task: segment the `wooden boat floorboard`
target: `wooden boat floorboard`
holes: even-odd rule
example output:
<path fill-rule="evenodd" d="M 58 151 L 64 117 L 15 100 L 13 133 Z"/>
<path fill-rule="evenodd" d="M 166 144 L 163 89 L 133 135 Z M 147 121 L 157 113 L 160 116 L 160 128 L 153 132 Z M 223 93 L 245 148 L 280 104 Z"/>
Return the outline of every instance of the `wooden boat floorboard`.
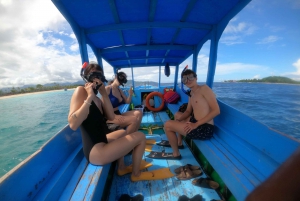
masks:
<path fill-rule="evenodd" d="M 212 189 L 201 188 L 193 185 L 192 183 L 192 179 L 184 181 L 182 180 L 178 180 L 175 176 L 168 179 L 147 181 L 133 182 L 130 181 L 130 174 L 122 176 L 117 176 L 117 167 L 116 167 L 113 178 L 112 185 L 110 189 L 109 198 L 110 201 L 114 201 L 119 199 L 122 194 L 127 194 L 131 196 L 134 196 L 138 194 L 142 194 L 145 201 L 156 201 L 160 200 L 177 201 L 180 195 L 185 195 L 190 198 L 198 194 L 200 194 L 203 198 L 203 200 L 209 200 L 215 199 L 219 201 L 220 197 L 216 191 Z M 194 157 L 188 146 L 183 141 L 185 148 L 180 150 L 182 156 L 182 160 L 171 160 L 153 159 L 145 157 L 145 156 L 150 153 L 145 151 L 143 159 L 154 164 L 145 171 L 149 171 L 169 167 L 174 174 L 174 169 L 186 164 L 190 164 L 200 166 Z M 166 135 L 154 134 L 152 135 L 146 135 L 147 139 L 155 139 L 157 143 L 162 140 L 167 140 Z M 162 147 L 157 145 L 153 145 L 152 148 L 153 151 L 160 151 L 164 150 L 167 152 L 172 152 L 172 149 L 167 147 Z M 131 164 L 131 156 L 126 156 L 125 161 L 126 165 Z M 200 177 L 207 177 L 204 172 Z"/>

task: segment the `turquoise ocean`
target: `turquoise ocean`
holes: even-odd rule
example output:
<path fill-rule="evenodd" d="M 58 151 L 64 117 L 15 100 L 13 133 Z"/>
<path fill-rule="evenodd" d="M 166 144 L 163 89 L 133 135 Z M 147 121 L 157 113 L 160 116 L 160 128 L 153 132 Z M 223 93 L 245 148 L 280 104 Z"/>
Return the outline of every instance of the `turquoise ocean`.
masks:
<path fill-rule="evenodd" d="M 35 94 L 5 98 L 0 100 L 0 177 L 2 176 L 37 150 L 52 137 L 67 125 L 67 119 L 70 100 L 74 90 L 61 90 Z M 218 99 L 235 108 L 266 125 L 280 132 L 298 139 L 300 139 L 300 85 L 274 84 L 244 83 L 214 83 L 213 89 Z"/>

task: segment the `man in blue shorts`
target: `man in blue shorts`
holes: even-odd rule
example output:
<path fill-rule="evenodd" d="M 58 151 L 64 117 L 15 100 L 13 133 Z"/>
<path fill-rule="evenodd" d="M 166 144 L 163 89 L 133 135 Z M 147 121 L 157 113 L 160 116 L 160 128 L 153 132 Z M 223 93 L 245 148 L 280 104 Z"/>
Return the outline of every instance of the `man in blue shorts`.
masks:
<path fill-rule="evenodd" d="M 216 99 L 215 95 L 211 89 L 206 85 L 197 85 L 197 77 L 196 73 L 189 69 L 187 69 L 182 72 L 181 77 L 183 84 L 190 88 L 190 95 L 187 108 L 182 115 L 176 115 L 176 119 L 167 121 L 164 126 L 166 134 L 168 138 L 169 142 L 169 146 L 171 146 L 173 150 L 173 153 L 163 153 L 163 158 L 170 159 L 181 159 L 181 156 L 178 147 L 182 147 L 182 144 L 177 144 L 183 141 L 178 140 L 176 133 L 185 136 L 190 139 L 196 139 L 203 140 L 210 139 L 213 135 L 214 129 L 214 125 L 213 118 L 217 116 L 220 112 L 219 106 Z M 189 118 L 191 119 L 187 122 L 183 120 Z"/>

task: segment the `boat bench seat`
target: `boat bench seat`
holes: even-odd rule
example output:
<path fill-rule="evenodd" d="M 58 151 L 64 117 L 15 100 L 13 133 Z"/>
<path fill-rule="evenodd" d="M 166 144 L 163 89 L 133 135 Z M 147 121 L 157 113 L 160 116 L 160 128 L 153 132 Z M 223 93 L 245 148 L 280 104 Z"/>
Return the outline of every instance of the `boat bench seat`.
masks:
<path fill-rule="evenodd" d="M 175 104 L 167 104 L 168 109 L 171 111 L 174 116 L 176 112 L 178 112 L 179 107 L 184 103 L 180 101 L 179 101 Z"/>
<path fill-rule="evenodd" d="M 208 161 L 213 168 L 219 175 L 237 200 L 244 200 L 253 189 L 267 179 L 293 152 L 300 145 L 293 140 L 291 140 L 280 134 L 274 136 L 274 132 L 266 126 L 258 122 L 218 100 L 218 103 L 220 107 L 220 114 L 214 118 L 215 127 L 214 136 L 209 140 L 191 140 L 191 148 L 200 150 L 200 151 Z M 169 104 L 168 107 L 173 114 L 177 112 L 181 103 Z M 278 148 L 282 144 L 289 144 L 289 146 L 284 148 L 290 149 L 284 153 L 281 153 Z"/>
<path fill-rule="evenodd" d="M 84 157 L 82 161 L 82 164 L 86 164 L 86 167 L 70 199 L 75 201 L 80 200 L 101 200 L 102 195 L 104 190 L 105 184 L 109 174 L 109 171 L 111 167 L 111 163 L 108 164 L 103 166 L 96 166 L 91 164 L 87 162 L 86 158 Z M 129 110 L 129 104 L 124 104 L 119 106 L 120 113 L 124 113 Z"/>
<path fill-rule="evenodd" d="M 129 110 L 130 104 L 123 104 L 118 107 L 121 114 L 127 112 Z"/>

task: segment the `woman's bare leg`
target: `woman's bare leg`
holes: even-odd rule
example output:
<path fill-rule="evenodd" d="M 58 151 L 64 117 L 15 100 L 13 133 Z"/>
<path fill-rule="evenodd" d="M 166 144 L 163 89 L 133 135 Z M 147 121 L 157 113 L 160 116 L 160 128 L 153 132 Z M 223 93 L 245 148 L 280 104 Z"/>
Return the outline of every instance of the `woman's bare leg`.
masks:
<path fill-rule="evenodd" d="M 138 125 L 137 119 L 136 117 L 132 115 L 126 116 L 122 115 L 123 117 L 123 119 L 121 123 L 118 119 L 115 119 L 111 121 L 107 121 L 107 123 L 114 123 L 120 125 L 121 128 L 127 127 L 126 130 L 128 134 L 132 133 L 136 131 L 137 131 L 137 123 Z"/>
<path fill-rule="evenodd" d="M 123 130 L 118 130 L 110 133 L 106 135 L 107 137 L 108 142 L 111 142 L 115 140 L 125 136 L 126 134 L 127 136 L 127 132 L 126 131 L 122 129 Z M 125 162 L 124 161 L 124 157 L 120 157 L 117 161 L 119 171 L 120 170 L 122 170 L 126 168 Z"/>
<path fill-rule="evenodd" d="M 128 111 L 122 114 L 124 116 L 135 116 L 137 119 L 136 128 L 135 132 L 136 130 L 137 132 L 140 127 L 141 122 L 142 120 L 143 114 L 144 113 L 139 110 L 131 110 L 133 111 Z"/>
<path fill-rule="evenodd" d="M 111 162 L 116 160 L 122 157 L 127 153 L 134 149 L 133 154 L 133 175 L 138 176 L 139 176 L 140 173 L 139 168 L 145 148 L 146 139 L 144 134 L 141 132 L 135 132 L 125 136 L 108 143 L 109 144 L 101 143 L 95 144 L 91 151 L 89 157 L 91 163 L 97 165 L 104 165 Z"/>

